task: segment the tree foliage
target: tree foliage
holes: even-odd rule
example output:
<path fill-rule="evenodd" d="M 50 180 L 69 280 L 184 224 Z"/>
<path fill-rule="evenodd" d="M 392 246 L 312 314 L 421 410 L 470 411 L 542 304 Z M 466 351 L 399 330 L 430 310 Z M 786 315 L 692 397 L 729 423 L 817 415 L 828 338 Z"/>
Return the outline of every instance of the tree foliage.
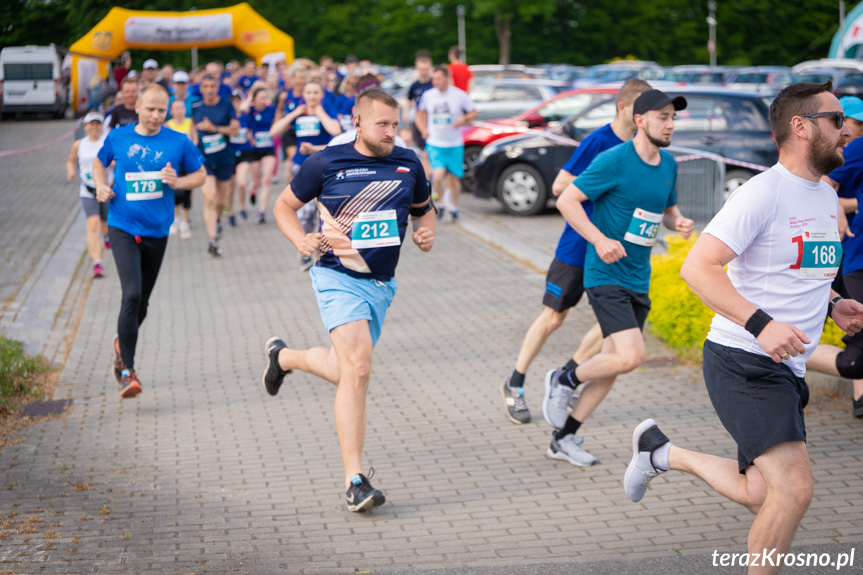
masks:
<path fill-rule="evenodd" d="M 456 8 L 460 3 L 466 7 L 467 56 L 470 63 L 494 63 L 502 58 L 495 23 L 510 22 L 509 61 L 528 64 L 555 62 L 589 65 L 628 55 L 666 65 L 707 62 L 707 0 L 643 0 L 637 3 L 575 0 L 317 0 L 251 0 L 249 4 L 273 24 L 294 37 L 296 55 L 317 59 L 326 53 L 341 61 L 350 53 L 385 64 L 410 65 L 418 49 L 430 50 L 436 62 L 445 61 L 446 50 L 458 42 Z M 803 60 L 826 56 L 838 23 L 838 8 L 835 0 L 757 0 L 717 0 L 717 55 L 720 64 L 767 64 L 790 65 Z M 0 13 L 0 46 L 53 43 L 67 47 L 91 29 L 115 5 L 115 0 L 6 0 L 7 9 Z M 128 9 L 185 11 L 193 7 L 199 10 L 232 5 L 231 0 L 125 0 L 121 5 Z M 188 52 L 137 52 L 132 53 L 136 64 L 147 58 L 189 66 Z M 237 49 L 202 50 L 201 59 L 241 57 Z"/>

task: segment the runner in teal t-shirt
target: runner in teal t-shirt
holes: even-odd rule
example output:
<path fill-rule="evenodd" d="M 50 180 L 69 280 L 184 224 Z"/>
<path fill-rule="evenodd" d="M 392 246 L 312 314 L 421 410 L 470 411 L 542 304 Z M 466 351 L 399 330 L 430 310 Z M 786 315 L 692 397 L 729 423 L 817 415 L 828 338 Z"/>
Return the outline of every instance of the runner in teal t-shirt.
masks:
<path fill-rule="evenodd" d="M 590 243 L 585 262 L 585 286 L 604 338 L 602 352 L 574 369 L 561 372 L 547 381 L 543 407 L 544 417 L 554 427 L 561 427 L 553 436 L 547 453 L 549 457 L 582 466 L 592 465 L 597 459 L 581 447 L 575 433 L 609 392 L 617 376 L 635 370 L 643 361 L 645 350 L 642 328 L 649 311 L 650 250 L 661 223 L 688 238 L 693 229 L 693 222 L 681 215 L 676 205 L 675 183 L 676 165 L 672 156 L 660 149 L 670 145 L 676 112 L 687 107 L 684 97 L 671 98 L 658 90 L 647 90 L 634 102 L 633 115 L 638 130 L 633 140 L 601 153 L 582 174 L 561 195 L 558 208 L 570 225 Z M 570 416 L 566 415 L 567 403 L 576 387 L 587 380 L 592 383 L 581 390 L 580 397 Z M 592 223 L 581 204 L 588 199 L 594 202 Z"/>

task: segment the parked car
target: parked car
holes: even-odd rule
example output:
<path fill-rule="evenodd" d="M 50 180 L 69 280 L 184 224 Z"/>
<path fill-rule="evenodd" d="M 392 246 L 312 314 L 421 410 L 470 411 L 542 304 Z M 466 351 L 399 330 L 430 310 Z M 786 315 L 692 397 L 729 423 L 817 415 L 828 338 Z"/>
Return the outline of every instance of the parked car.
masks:
<path fill-rule="evenodd" d="M 548 80 L 502 79 L 498 80 L 482 80 L 475 82 L 470 94 L 478 112 L 477 120 L 481 121 L 512 117 L 569 88 L 569 84 L 565 82 Z"/>
<path fill-rule="evenodd" d="M 835 85 L 834 83 L 834 92 L 838 97 L 847 96 L 855 96 L 860 97 L 863 93 L 863 73 L 850 73 L 841 77 Z"/>
<path fill-rule="evenodd" d="M 473 190 L 475 186 L 474 177 L 474 166 L 483 147 L 496 140 L 510 136 L 524 133 L 531 129 L 544 129 L 570 117 L 602 100 L 617 93 L 617 88 L 592 88 L 580 90 L 571 90 L 560 93 L 513 117 L 480 122 L 463 130 L 462 134 L 465 147 L 464 158 L 465 176 L 461 179 L 465 190 Z"/>
<path fill-rule="evenodd" d="M 487 64 L 482 65 L 470 65 L 469 68 L 474 75 L 474 80 L 487 79 L 549 79 L 545 70 L 539 67 L 530 67 L 518 64 L 501 65 Z"/>
<path fill-rule="evenodd" d="M 742 68 L 735 71 L 727 78 L 726 85 L 731 88 L 739 90 L 777 92 L 782 88 L 796 81 L 796 77 L 791 68 L 779 66 L 758 66 Z"/>
<path fill-rule="evenodd" d="M 475 196 L 498 198 L 507 212 L 522 215 L 536 214 L 544 210 L 551 195 L 551 185 L 560 169 L 569 158 L 579 142 L 594 130 L 612 121 L 616 112 L 613 97 L 604 100 L 545 131 L 513 136 L 496 141 L 483 148 L 475 168 L 476 185 Z M 684 95 L 688 101 L 687 109 L 678 112 L 672 143 L 676 146 L 691 148 L 717 154 L 731 160 L 771 167 L 778 159 L 778 151 L 769 126 L 767 101 L 758 93 L 715 88 L 679 88 L 665 91 L 671 96 Z M 726 164 L 725 191 L 731 191 L 757 173 L 758 169 Z"/>
<path fill-rule="evenodd" d="M 816 69 L 839 69 L 846 70 L 850 72 L 859 72 L 863 73 L 863 61 L 847 58 L 834 59 L 828 58 L 813 60 L 802 62 L 794 66 L 792 70 L 795 74 L 799 74 Z"/>
<path fill-rule="evenodd" d="M 665 69 L 663 80 L 676 83 L 680 85 L 701 85 L 724 86 L 727 77 L 731 70 L 726 67 L 714 67 L 703 65 L 683 65 Z"/>
<path fill-rule="evenodd" d="M 16 113 L 49 113 L 58 118 L 63 117 L 67 107 L 67 93 L 68 87 L 61 73 L 61 62 L 57 49 L 53 45 L 47 46 L 4 47 L 0 53 L 0 116 L 5 119 Z"/>
<path fill-rule="evenodd" d="M 662 79 L 664 72 L 661 66 L 654 62 L 621 60 L 613 63 L 593 66 L 589 68 L 578 77 L 573 84 L 573 88 L 584 88 L 604 84 L 620 84 L 632 78 L 639 78 L 649 82 Z"/>
<path fill-rule="evenodd" d="M 383 81 L 380 86 L 397 99 L 401 99 L 407 97 L 407 92 L 410 86 L 415 81 L 416 73 L 414 67 L 394 69 Z"/>

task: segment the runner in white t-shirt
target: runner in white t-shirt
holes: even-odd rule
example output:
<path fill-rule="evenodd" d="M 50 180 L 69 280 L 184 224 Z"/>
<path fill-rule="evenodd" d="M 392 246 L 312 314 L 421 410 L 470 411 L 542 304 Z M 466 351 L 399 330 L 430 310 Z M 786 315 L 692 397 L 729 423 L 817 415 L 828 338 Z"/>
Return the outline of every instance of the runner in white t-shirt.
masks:
<path fill-rule="evenodd" d="M 432 78 L 433 88 L 424 92 L 419 103 L 415 122 L 426 144 L 425 148 L 432 168 L 434 199 L 443 199 L 445 188 L 451 191 L 451 203 L 450 210 L 453 221 L 458 220 L 458 199 L 461 189 L 460 179 L 463 175 L 464 149 L 461 128 L 471 123 L 476 117 L 478 113 L 472 101 L 466 92 L 450 85 L 449 70 L 445 67 L 440 66 L 435 68 Z"/>
<path fill-rule="evenodd" d="M 738 189 L 692 248 L 681 270 L 682 277 L 705 304 L 717 313 L 704 346 L 704 376 L 708 393 L 721 422 L 738 445 L 738 461 L 674 447 L 651 418 L 639 424 L 633 435 L 633 455 L 623 480 L 629 499 L 640 502 L 652 478 L 672 468 L 698 476 L 721 494 L 756 514 L 748 539 L 749 556 L 771 550 L 782 555 L 789 547 L 798 525 L 810 503 L 813 491 L 812 471 L 807 450 L 803 411 L 810 394 L 804 378 L 806 360 L 820 340 L 825 316 L 829 314 L 844 331 L 856 334 L 863 326 L 863 304 L 839 298 L 830 286 L 841 261 L 837 195 L 820 177 L 843 164 L 842 148 L 851 135 L 829 81 L 823 84 L 796 83 L 780 91 L 770 108 L 770 124 L 780 151 L 778 164 Z M 762 564 L 761 573 L 777 573 L 781 567 Z"/>

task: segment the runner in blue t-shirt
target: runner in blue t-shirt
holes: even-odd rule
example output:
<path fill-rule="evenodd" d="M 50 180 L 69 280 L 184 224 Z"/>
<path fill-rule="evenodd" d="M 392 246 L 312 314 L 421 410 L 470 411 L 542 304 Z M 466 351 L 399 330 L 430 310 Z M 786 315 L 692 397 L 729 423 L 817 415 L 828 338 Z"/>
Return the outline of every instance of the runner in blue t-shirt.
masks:
<path fill-rule="evenodd" d="M 397 289 L 394 274 L 410 219 L 413 226 L 412 241 L 424 252 L 431 250 L 434 240 L 435 217 L 430 200 L 430 190 L 421 165 L 412 152 L 393 145 L 399 118 L 397 101 L 379 87 L 360 94 L 356 106 L 357 141 L 328 148 L 310 157 L 276 203 L 274 212 L 280 228 L 303 255 L 318 257 L 310 273 L 323 322 L 329 332 L 332 348 L 292 349 L 276 336 L 266 342 L 267 365 L 261 381 L 268 394 L 276 395 L 286 375 L 297 368 L 336 384 L 335 421 L 344 463 L 346 496 L 349 511 L 362 511 L 384 503 L 384 495 L 363 475 L 362 454 L 366 424 L 366 400 L 373 349 L 378 339 L 385 315 Z M 303 205 L 316 199 L 321 213 L 321 230 L 315 234 L 302 229 L 297 213 Z"/>
<path fill-rule="evenodd" d="M 287 114 L 291 113 L 304 102 L 302 94 L 308 78 L 308 73 L 306 69 L 300 66 L 292 68 L 290 76 L 292 86 L 277 95 L 275 123 L 279 121 Z M 292 175 L 291 170 L 293 158 L 297 151 L 296 135 L 292 126 L 288 126 L 282 134 L 280 134 L 284 160 L 284 171 L 286 183 L 290 183 Z"/>
<path fill-rule="evenodd" d="M 542 413 L 549 424 L 557 428 L 547 452 L 549 457 L 582 466 L 592 465 L 597 459 L 581 447 L 575 433 L 609 392 L 617 376 L 635 370 L 643 360 L 645 346 L 642 331 L 649 309 L 650 251 L 661 223 L 687 238 L 693 230 L 693 222 L 681 215 L 676 203 L 676 186 L 677 165 L 672 155 L 660 148 L 670 145 L 676 111 L 687 107 L 684 97 L 671 98 L 658 90 L 647 90 L 638 97 L 633 106 L 633 115 L 638 131 L 632 140 L 599 154 L 584 172 L 564 190 L 557 205 L 569 224 L 589 242 L 585 259 L 584 286 L 605 339 L 600 353 L 575 368 L 555 372 L 548 378 Z M 567 416 L 567 403 L 579 383 L 591 381 L 582 391 L 571 415 Z M 594 202 L 592 222 L 582 205 L 587 199 Z"/>
<path fill-rule="evenodd" d="M 514 371 L 504 382 L 501 389 L 506 415 L 513 423 L 522 424 L 530 421 L 530 413 L 524 398 L 524 382 L 527 371 L 549 336 L 562 325 L 570 309 L 577 304 L 583 293 L 584 261 L 587 243 L 567 222 L 560 238 L 553 260 L 548 270 L 542 311 L 532 324 L 525 335 L 516 362 Z M 595 131 L 583 140 L 557 175 L 551 190 L 557 196 L 584 171 L 598 154 L 632 138 L 636 128 L 632 115 L 632 109 L 635 99 L 650 86 L 642 80 L 632 78 L 622 86 L 615 99 L 617 113 L 613 122 Z M 572 357 L 561 369 L 571 369 L 595 355 L 600 350 L 602 339 L 598 323 L 586 333 L 579 347 Z M 586 202 L 582 205 L 590 218 L 593 210 L 592 202 Z"/>
<path fill-rule="evenodd" d="M 158 83 L 141 89 L 138 101 L 139 123 L 112 130 L 93 163 L 93 178 L 98 202 L 110 201 L 108 221 L 113 253 L 122 289 L 122 302 L 118 322 L 118 337 L 114 342 L 115 361 L 114 368 L 115 377 L 120 385 L 122 398 L 134 397 L 141 392 L 141 385 L 134 369 L 134 359 L 139 327 L 146 316 L 149 298 L 156 281 L 167 243 L 169 230 L 174 218 L 174 189 L 193 189 L 203 184 L 206 174 L 200 154 L 186 135 L 164 127 L 169 97 L 168 92 Z M 113 187 L 107 185 L 107 169 L 115 162 Z M 188 175 L 177 177 L 181 169 Z"/>
<path fill-rule="evenodd" d="M 274 169 L 276 160 L 275 156 L 274 139 L 270 132 L 273 124 L 275 113 L 275 107 L 270 104 L 270 95 L 266 87 L 259 86 L 252 89 L 251 96 L 251 110 L 243 116 L 249 128 L 247 137 L 253 148 L 252 155 L 252 161 L 260 164 L 257 168 L 253 162 L 253 170 L 260 170 L 261 176 L 260 193 L 258 197 L 258 213 L 256 219 L 256 224 L 264 224 L 270 196 L 272 182 L 271 175 Z"/>
<path fill-rule="evenodd" d="M 303 102 L 272 125 L 271 134 L 276 138 L 290 128 L 294 131 L 298 148 L 291 165 L 291 178 L 295 177 L 303 163 L 310 155 L 325 148 L 334 135 L 341 133 L 341 127 L 334 112 L 323 105 L 323 88 L 319 81 L 309 81 L 304 84 L 303 95 Z M 308 202 L 300 213 L 300 220 L 305 230 L 310 233 L 317 227 L 315 202 Z M 311 260 L 303 259 L 300 264 L 301 269 L 308 269 Z"/>
<path fill-rule="evenodd" d="M 230 98 L 223 98 L 218 95 L 219 82 L 213 75 L 204 75 L 200 85 L 202 100 L 194 105 L 192 117 L 199 134 L 199 147 L 204 157 L 207 176 L 202 192 L 204 199 L 203 219 L 209 238 L 208 252 L 215 257 L 221 256 L 222 252 L 219 243 L 219 225 L 218 220 L 230 198 L 234 168 L 234 157 L 227 140 L 239 133 L 239 124 Z"/>
<path fill-rule="evenodd" d="M 232 95 L 232 101 L 239 124 L 239 132 L 229 140 L 234 156 L 234 175 L 233 182 L 234 188 L 229 205 L 233 215 L 233 204 L 234 196 L 238 199 L 239 216 L 244 220 L 249 219 L 246 210 L 246 200 L 251 163 L 254 159 L 254 148 L 249 139 L 249 128 L 248 117 L 242 114 L 240 106 L 243 101 L 241 93 L 237 90 Z M 229 215 L 229 224 L 234 225 L 233 221 Z"/>
<path fill-rule="evenodd" d="M 245 96 L 249 91 L 254 83 L 259 80 L 256 74 L 256 60 L 249 58 L 244 61 L 242 74 L 237 81 L 237 87 L 242 91 Z"/>

